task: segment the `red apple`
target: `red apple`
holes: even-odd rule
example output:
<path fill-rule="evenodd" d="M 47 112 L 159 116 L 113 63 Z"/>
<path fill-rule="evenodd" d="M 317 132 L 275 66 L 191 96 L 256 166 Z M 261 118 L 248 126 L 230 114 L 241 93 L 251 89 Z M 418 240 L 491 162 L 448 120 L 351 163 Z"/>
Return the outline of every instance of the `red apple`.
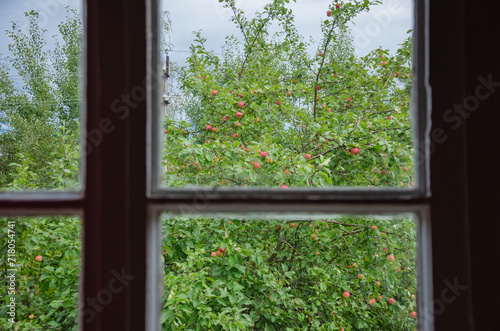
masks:
<path fill-rule="evenodd" d="M 245 151 L 248 152 L 249 152 L 250 149 L 249 148 L 245 148 Z"/>
<path fill-rule="evenodd" d="M 276 103 L 278 106 L 282 104 L 281 103 L 280 101 L 276 101 Z"/>
<path fill-rule="evenodd" d="M 212 257 L 216 257 L 216 255 L 217 257 L 216 252 L 212 252 L 211 255 Z"/>
<path fill-rule="evenodd" d="M 260 152 L 260 154 L 262 158 L 266 158 L 268 155 L 268 153 L 266 152 Z"/>
<path fill-rule="evenodd" d="M 240 101 L 240 103 L 239 101 L 237 105 L 239 106 L 237 107 L 243 108 L 244 106 L 244 102 Z"/>
<path fill-rule="evenodd" d="M 290 173 L 291 172 L 287 169 L 284 170 L 285 175 L 289 175 Z"/>
<path fill-rule="evenodd" d="M 291 96 L 292 93 L 289 91 L 287 91 L 286 94 L 287 96 Z"/>
<path fill-rule="evenodd" d="M 331 11 L 327 11 L 327 15 L 329 18 L 332 14 L 332 12 Z"/>
<path fill-rule="evenodd" d="M 388 301 L 388 303 L 392 305 L 393 303 L 394 305 L 395 300 L 393 298 L 389 298 Z"/>
<path fill-rule="evenodd" d="M 377 301 L 373 298 L 369 300 L 370 305 L 371 304 L 375 304 L 376 302 Z"/>
<path fill-rule="evenodd" d="M 382 62 L 382 65 L 386 65 L 388 63 L 386 62 Z"/>
<path fill-rule="evenodd" d="M 283 189 L 288 189 L 288 186 L 284 184 L 283 183 L 280 187 Z"/>
<path fill-rule="evenodd" d="M 378 281 L 377 281 L 374 283 L 378 286 L 380 286 L 381 283 Z"/>
<path fill-rule="evenodd" d="M 258 162 L 252 162 L 254 168 L 256 169 L 260 168 L 260 163 Z"/>
<path fill-rule="evenodd" d="M 350 265 L 346 265 L 346 266 L 349 270 L 352 266 Z"/>
<path fill-rule="evenodd" d="M 359 148 L 353 148 L 352 150 L 352 154 L 356 155 L 359 154 L 359 150 L 360 152 Z"/>
<path fill-rule="evenodd" d="M 233 134 L 233 138 L 235 138 L 239 137 L 239 134 L 235 133 Z"/>
<path fill-rule="evenodd" d="M 42 261 L 42 256 L 38 255 L 35 257 L 36 262 L 37 261 Z"/>
<path fill-rule="evenodd" d="M 214 96 L 217 95 L 217 91 L 215 90 L 213 90 L 212 92 L 212 96 L 213 94 Z"/>
<path fill-rule="evenodd" d="M 353 267 L 356 268 L 358 267 L 358 264 L 357 263 L 353 263 Z"/>
<path fill-rule="evenodd" d="M 382 302 L 383 298 L 382 296 L 378 296 L 377 298 L 380 302 L 381 300 Z"/>
<path fill-rule="evenodd" d="M 230 118 L 228 116 L 224 116 L 223 119 L 224 123 L 225 122 Z"/>
<path fill-rule="evenodd" d="M 321 56 L 324 54 L 322 52 L 317 52 L 319 53 L 316 55 Z"/>
<path fill-rule="evenodd" d="M 345 100 L 347 101 L 352 101 L 352 98 L 350 97 Z"/>
<path fill-rule="evenodd" d="M 304 155 L 305 159 L 309 160 L 307 159 L 311 159 L 311 155 L 310 154 L 306 154 Z"/>
<path fill-rule="evenodd" d="M 365 279 L 365 276 L 362 274 L 358 274 L 358 279 L 363 280 Z"/>
<path fill-rule="evenodd" d="M 412 311 L 410 315 L 412 316 L 410 317 L 416 318 L 417 316 L 416 312 L 414 311 Z"/>
<path fill-rule="evenodd" d="M 266 161 L 268 163 L 273 163 L 273 159 L 271 158 L 267 158 Z"/>
<path fill-rule="evenodd" d="M 290 226 L 291 227 L 293 228 L 295 225 L 294 223 L 291 223 Z M 283 185 L 282 183 L 281 185 Z"/>
<path fill-rule="evenodd" d="M 338 10 L 341 6 L 340 4 L 336 4 L 335 6 Z"/>
<path fill-rule="evenodd" d="M 402 170 L 407 171 L 408 171 L 408 167 L 406 166 L 402 168 Z"/>
<path fill-rule="evenodd" d="M 371 228 L 373 230 L 377 230 L 377 226 L 376 225 L 372 225 Z"/>
<path fill-rule="evenodd" d="M 347 291 L 343 293 L 343 297 L 348 298 L 350 297 L 350 293 Z"/>
<path fill-rule="evenodd" d="M 27 317 L 30 319 L 34 319 L 34 314 L 31 314 Z"/>
<path fill-rule="evenodd" d="M 217 132 L 217 128 L 215 127 L 213 127 L 212 130 L 213 132 Z"/>
<path fill-rule="evenodd" d="M 240 147 L 241 149 L 245 149 L 245 145 L 241 145 Z"/>
<path fill-rule="evenodd" d="M 241 125 L 241 122 L 237 122 L 235 125 L 235 126 L 240 127 L 241 127 L 242 123 Z"/>
<path fill-rule="evenodd" d="M 240 112 L 236 112 L 235 116 L 238 118 L 241 118 L 243 114 Z"/>
<path fill-rule="evenodd" d="M 392 254 L 387 256 L 387 260 L 392 261 L 396 260 L 395 259 L 395 258 Z"/>
<path fill-rule="evenodd" d="M 392 116 L 389 116 L 385 119 L 389 120 L 392 120 Z"/>
<path fill-rule="evenodd" d="M 259 92 L 256 90 L 254 90 L 253 93 L 256 94 Z"/>
<path fill-rule="evenodd" d="M 317 86 L 316 87 L 317 90 L 321 90 L 321 88 L 319 85 Z"/>
<path fill-rule="evenodd" d="M 226 253 L 226 249 L 221 249 L 223 248 L 219 247 L 219 251 L 222 253 Z"/>
<path fill-rule="evenodd" d="M 255 120 L 256 124 L 258 122 L 260 122 L 260 118 L 257 117 Z"/>
<path fill-rule="evenodd" d="M 237 95 L 241 98 L 243 98 L 243 94 L 241 93 L 240 93 Z"/>

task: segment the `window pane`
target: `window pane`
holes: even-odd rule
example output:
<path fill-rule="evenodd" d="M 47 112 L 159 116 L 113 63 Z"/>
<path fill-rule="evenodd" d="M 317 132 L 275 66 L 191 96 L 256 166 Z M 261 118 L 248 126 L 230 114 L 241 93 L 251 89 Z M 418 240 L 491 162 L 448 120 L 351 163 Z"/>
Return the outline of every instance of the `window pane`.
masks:
<path fill-rule="evenodd" d="M 58 2 L 37 2 L 24 0 L 15 2 L 9 1 L 0 2 L 0 103 L 0 190 L 32 190 L 37 189 L 50 190 L 73 189 L 78 188 L 80 179 L 80 124 L 81 102 L 81 68 L 83 32 L 80 10 L 80 1 Z"/>
<path fill-rule="evenodd" d="M 203 186 L 276 187 L 321 187 L 344 186 L 373 187 L 413 187 L 416 181 L 412 127 L 410 121 L 410 91 L 412 87 L 412 49 L 413 7 L 411 1 L 355 1 L 340 3 L 325 1 L 284 2 L 252 1 L 192 2 L 193 6 L 166 0 L 163 5 L 168 11 L 163 17 L 163 43 L 165 79 L 163 101 L 165 119 L 162 135 L 164 146 L 161 171 L 163 183 L 170 187 Z"/>
<path fill-rule="evenodd" d="M 0 330 L 77 330 L 78 318 L 78 305 L 79 280 L 81 265 L 80 249 L 81 245 L 81 220 L 76 217 L 39 217 L 37 218 L 0 218 L 1 231 L 0 240 L 0 262 L 4 269 L 6 277 L 0 285 L 3 303 L 0 309 Z"/>
<path fill-rule="evenodd" d="M 173 325 L 180 329 L 188 328 L 196 330 L 255 330 L 341 330 L 413 330 L 416 326 L 417 259 L 416 224 L 414 217 L 398 216 L 390 219 L 376 216 L 339 216 L 335 217 L 280 219 L 214 218 L 204 217 L 178 218 L 165 215 L 162 220 L 163 231 L 162 256 L 165 276 L 161 320 L 163 330 L 171 330 Z"/>

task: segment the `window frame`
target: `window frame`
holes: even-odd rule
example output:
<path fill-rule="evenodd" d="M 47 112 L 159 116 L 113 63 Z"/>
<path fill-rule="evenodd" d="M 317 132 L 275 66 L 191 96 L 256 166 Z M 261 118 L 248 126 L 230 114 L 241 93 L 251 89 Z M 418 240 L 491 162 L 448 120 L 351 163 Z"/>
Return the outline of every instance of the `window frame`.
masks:
<path fill-rule="evenodd" d="M 114 122 L 116 129 L 86 157 L 82 176 L 85 186 L 82 192 L 0 193 L 0 214 L 5 215 L 83 215 L 83 226 L 82 313 L 87 299 L 95 297 L 109 284 L 111 270 L 123 270 L 135 278 L 89 323 L 84 322 L 84 314 L 80 316 L 82 330 L 154 330 L 151 318 L 159 317 L 158 288 L 161 279 L 157 278 L 154 254 L 158 254 L 159 236 L 157 217 L 159 211 L 195 203 L 198 192 L 173 196 L 164 192 L 154 192 L 148 186 L 153 176 L 146 165 L 148 146 L 155 146 L 146 122 L 149 104 L 141 102 L 125 120 Z M 419 299 L 419 308 L 424 311 L 444 296 L 443 280 L 452 280 L 456 276 L 468 286 L 472 285 L 471 267 L 472 255 L 477 263 L 488 261 L 481 254 L 491 258 L 494 254 L 478 253 L 479 241 L 470 231 L 479 229 L 471 220 L 481 204 L 468 195 L 468 183 L 479 177 L 467 168 L 480 169 L 481 161 L 468 159 L 467 152 L 481 147 L 487 137 L 496 137 L 490 132 L 475 131 L 492 120 L 485 115 L 477 115 L 476 120 L 455 130 L 446 141 L 435 145 L 436 152 L 428 154 L 430 170 L 420 179 L 431 185 L 432 197 L 427 196 L 429 191 L 413 196 L 384 198 L 316 195 L 314 202 L 293 192 L 276 196 L 282 209 L 323 207 L 336 210 L 377 207 L 389 213 L 395 209 L 420 208 L 424 226 L 421 240 L 431 240 L 433 249 L 418 262 L 433 266 L 418 273 L 427 275 L 423 285 L 432 290 Z M 148 71 L 148 63 L 153 57 L 146 41 L 154 41 L 156 0 L 86 0 L 85 12 L 86 38 L 86 103 L 83 108 L 87 109 L 85 129 L 97 128 L 102 119 L 115 117 L 109 106 L 121 93 L 141 84 Z M 432 106 L 435 111 L 431 115 L 432 127 L 425 132 L 426 146 L 431 149 L 432 132 L 447 125 L 441 114 L 457 100 L 462 100 L 474 87 L 465 83 L 473 77 L 480 64 L 466 70 L 465 59 L 472 58 L 472 47 L 466 50 L 461 35 L 472 44 L 487 50 L 487 46 L 471 42 L 478 32 L 484 32 L 478 6 L 467 2 L 467 10 L 475 10 L 472 23 L 465 20 L 466 1 L 460 0 L 452 7 L 435 0 L 418 0 L 418 18 L 430 27 L 428 36 L 423 30 L 422 47 L 429 41 L 429 57 L 425 58 L 429 71 L 429 80 L 433 88 Z M 449 304 L 439 316 L 429 316 L 429 330 L 474 329 L 474 302 L 479 307 L 486 294 L 473 294 L 467 289 L 466 294 Z M 225 206 L 235 207 L 237 202 L 248 208 L 263 207 L 263 197 L 256 192 L 250 196 L 235 196 L 232 200 L 206 192 L 210 207 L 219 210 Z M 484 55 L 490 64 L 494 63 L 494 54 Z M 458 183 L 450 187 L 449 177 L 458 178 Z M 480 190 L 491 192 L 485 185 L 477 184 Z M 159 99 L 151 92 L 148 96 L 149 100 Z M 493 110 L 494 104 L 490 101 L 486 109 Z M 481 326 L 495 324 L 483 320 Z M 499 22 L 492 22 L 493 27 L 499 27 Z M 471 240 L 477 247 L 471 250 Z M 489 113 L 495 120 L 500 116 Z M 417 68 L 419 77 L 423 68 Z"/>

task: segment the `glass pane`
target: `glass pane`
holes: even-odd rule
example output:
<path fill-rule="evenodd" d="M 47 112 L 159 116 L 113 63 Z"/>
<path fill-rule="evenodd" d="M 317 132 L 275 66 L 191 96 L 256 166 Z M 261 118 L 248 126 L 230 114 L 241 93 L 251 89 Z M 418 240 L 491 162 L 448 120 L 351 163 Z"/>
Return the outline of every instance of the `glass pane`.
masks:
<path fill-rule="evenodd" d="M 164 215 L 162 219 L 163 232 L 162 259 L 165 275 L 161 319 L 163 330 L 183 329 L 206 330 L 414 330 L 417 322 L 417 265 L 416 223 L 414 217 L 402 216 L 389 219 L 375 216 L 339 216 L 335 217 L 279 219 L 215 218 L 204 217 L 178 218 Z"/>
<path fill-rule="evenodd" d="M 83 30 L 81 18 L 80 1 L 67 1 L 37 2 L 25 1 L 0 1 L 0 190 L 57 190 L 78 188 L 80 179 L 80 125 L 81 103 L 81 64 L 83 45 Z"/>
<path fill-rule="evenodd" d="M 161 179 L 168 187 L 205 186 L 236 187 L 382 187 L 413 187 L 415 182 L 413 137 L 410 120 L 410 93 L 412 82 L 412 50 L 413 6 L 411 1 L 353 1 L 340 3 L 324 1 L 225 1 L 193 2 L 193 7 L 176 1 L 164 0 L 163 41 L 165 80 L 162 103 L 164 119 Z"/>
<path fill-rule="evenodd" d="M 81 220 L 76 217 L 39 217 L 37 218 L 0 218 L 1 231 L 0 240 L 0 260 L 5 277 L 0 284 L 0 289 L 2 294 L 0 312 L 0 330 L 77 330 L 78 321 L 79 293 L 79 281 L 81 266 Z"/>

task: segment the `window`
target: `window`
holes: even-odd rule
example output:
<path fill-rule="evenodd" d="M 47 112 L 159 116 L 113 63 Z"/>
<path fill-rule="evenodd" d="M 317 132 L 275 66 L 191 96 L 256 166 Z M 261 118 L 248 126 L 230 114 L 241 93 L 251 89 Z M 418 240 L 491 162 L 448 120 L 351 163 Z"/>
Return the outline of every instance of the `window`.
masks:
<path fill-rule="evenodd" d="M 498 249 L 496 243 L 500 227 L 492 207 L 498 203 L 498 176 L 499 161 L 489 155 L 500 146 L 495 125 L 500 121 L 496 107 L 499 96 L 494 93 L 499 84 L 497 39 L 498 21 L 484 19 L 484 11 L 499 12 L 498 4 L 489 5 L 460 2 L 453 7 L 438 1 L 418 1 L 417 19 L 429 25 L 429 30 L 419 30 L 419 48 L 429 44 L 429 57 L 425 56 L 422 61 L 428 65 L 433 107 L 431 131 L 426 133 L 431 153 L 429 171 L 423 178 L 430 178 L 432 197 L 425 197 L 424 192 L 398 197 L 396 192 L 381 196 L 349 193 L 335 194 L 309 192 L 280 194 L 213 192 L 209 190 L 174 192 L 147 189 L 152 177 L 144 160 L 151 160 L 151 152 L 157 144 L 150 134 L 154 125 L 146 110 L 154 106 L 147 101 L 159 99 L 154 89 L 147 89 L 148 63 L 156 63 L 154 48 L 157 5 L 155 1 L 108 1 L 88 0 L 86 4 L 86 88 L 87 130 L 111 124 L 106 120 L 118 117 L 112 105 L 124 95 L 146 91 L 144 100 L 126 112 L 127 118 L 113 122 L 115 129 L 86 158 L 85 193 L 18 194 L 0 193 L 0 212 L 4 215 L 83 214 L 84 258 L 82 305 L 95 299 L 101 291 L 115 285 L 115 279 L 121 280 L 125 290 L 115 294 L 90 323 L 81 322 L 82 330 L 154 330 L 159 316 L 158 275 L 159 234 L 158 213 L 164 210 L 180 211 L 187 206 L 205 205 L 204 212 L 252 210 L 258 207 L 265 212 L 296 211 L 399 211 L 418 210 L 424 218 L 421 242 L 432 243 L 432 251 L 422 255 L 429 260 L 419 263 L 428 267 L 423 273 L 421 310 L 435 308 L 427 320 L 430 330 L 434 330 L 467 329 L 493 330 L 498 326 L 494 318 L 498 284 L 492 282 L 493 266 Z M 450 118 L 442 115 L 456 103 L 473 101 L 481 98 L 478 106 L 468 104 L 469 109 L 478 110 L 459 113 L 456 129 L 450 128 Z M 420 77 L 425 77 L 425 67 L 418 67 Z"/>

